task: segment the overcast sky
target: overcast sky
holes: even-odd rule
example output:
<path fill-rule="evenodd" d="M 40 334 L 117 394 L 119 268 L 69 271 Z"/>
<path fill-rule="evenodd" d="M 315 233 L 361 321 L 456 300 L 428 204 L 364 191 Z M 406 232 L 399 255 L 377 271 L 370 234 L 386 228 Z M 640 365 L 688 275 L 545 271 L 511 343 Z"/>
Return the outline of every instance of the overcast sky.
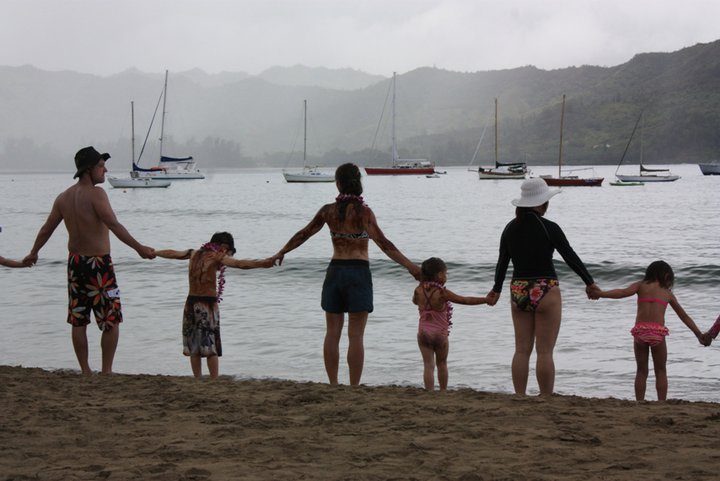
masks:
<path fill-rule="evenodd" d="M 720 38 L 720 0 L 308 0 L 0 0 L 0 66 L 33 65 L 44 70 L 70 70 L 107 76 L 134 67 L 146 72 L 177 71 L 199 68 L 207 72 L 240 71 L 256 74 L 271 66 L 307 65 L 312 67 L 351 68 L 375 74 L 403 73 L 427 65 L 460 72 L 504 69 L 530 65 L 546 69 L 585 65 L 615 66 L 642 52 L 668 52 Z"/>

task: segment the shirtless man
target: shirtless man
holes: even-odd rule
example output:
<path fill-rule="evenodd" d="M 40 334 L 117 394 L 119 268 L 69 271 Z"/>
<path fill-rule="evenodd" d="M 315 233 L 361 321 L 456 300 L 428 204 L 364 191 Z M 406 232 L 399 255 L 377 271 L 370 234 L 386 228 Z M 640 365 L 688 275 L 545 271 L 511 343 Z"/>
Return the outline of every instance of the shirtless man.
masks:
<path fill-rule="evenodd" d="M 85 147 L 77 152 L 75 159 L 77 183 L 58 195 L 46 221 L 39 231 L 31 251 L 24 259 L 23 263 L 36 264 L 40 250 L 47 242 L 62 220 L 68 232 L 68 281 L 69 305 L 67 322 L 72 325 L 72 342 L 82 373 L 87 376 L 92 374 L 88 360 L 88 346 L 86 328 L 90 321 L 90 310 L 94 312 L 96 323 L 102 331 L 101 343 L 102 355 L 102 374 L 111 374 L 113 361 L 119 338 L 119 325 L 122 321 L 121 303 L 110 254 L 109 230 L 120 240 L 135 250 L 142 258 L 151 259 L 155 257 L 154 249 L 139 243 L 117 219 L 104 189 L 96 185 L 105 182 L 105 161 L 111 157 L 106 153 L 101 154 L 92 147 Z"/>

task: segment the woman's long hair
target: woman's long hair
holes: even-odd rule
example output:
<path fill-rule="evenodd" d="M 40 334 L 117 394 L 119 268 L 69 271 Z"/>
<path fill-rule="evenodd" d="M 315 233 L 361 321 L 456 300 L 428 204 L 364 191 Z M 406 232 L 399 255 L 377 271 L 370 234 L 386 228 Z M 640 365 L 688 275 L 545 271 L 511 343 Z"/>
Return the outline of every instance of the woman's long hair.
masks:
<path fill-rule="evenodd" d="M 670 265 L 664 261 L 659 260 L 653 262 L 647 267 L 643 281 L 648 282 L 657 282 L 662 288 L 671 289 L 674 284 L 674 273 Z"/>
<path fill-rule="evenodd" d="M 354 163 L 346 163 L 341 165 L 336 169 L 335 176 L 335 180 L 340 194 L 346 194 L 360 196 L 363 192 L 360 169 Z"/>
<path fill-rule="evenodd" d="M 354 163 L 346 163 L 339 166 L 336 170 L 335 175 L 335 179 L 339 193 L 348 195 L 361 196 L 363 192 L 360 169 Z M 345 221 L 347 208 L 350 203 L 354 203 L 359 210 L 363 208 L 362 202 L 355 199 L 346 199 L 337 202 L 338 216 L 341 223 Z"/>

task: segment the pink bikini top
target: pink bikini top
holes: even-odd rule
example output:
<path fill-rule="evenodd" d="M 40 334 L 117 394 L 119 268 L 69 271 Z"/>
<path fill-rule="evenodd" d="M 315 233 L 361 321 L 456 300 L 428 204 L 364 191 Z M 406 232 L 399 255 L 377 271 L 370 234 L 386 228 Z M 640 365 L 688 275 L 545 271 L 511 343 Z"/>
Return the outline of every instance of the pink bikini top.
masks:
<path fill-rule="evenodd" d="M 663 306 L 667 306 L 668 302 L 658 298 L 638 298 L 638 303 L 645 302 L 653 303 L 657 303 L 663 305 Z"/>

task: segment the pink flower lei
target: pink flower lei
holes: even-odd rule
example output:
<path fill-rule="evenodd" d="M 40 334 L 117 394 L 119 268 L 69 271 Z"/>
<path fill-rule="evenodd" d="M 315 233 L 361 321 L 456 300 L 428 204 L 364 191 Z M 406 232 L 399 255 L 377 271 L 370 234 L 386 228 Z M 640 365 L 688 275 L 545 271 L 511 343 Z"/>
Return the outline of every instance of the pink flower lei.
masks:
<path fill-rule="evenodd" d="M 448 330 L 453 323 L 451 321 L 453 311 L 453 307 L 450 301 L 446 301 L 446 308 L 448 324 Z M 442 290 L 445 290 L 445 285 L 435 281 L 423 281 L 423 286 L 431 286 L 436 287 Z"/>
<path fill-rule="evenodd" d="M 348 201 L 352 201 L 353 200 L 358 202 L 367 207 L 367 205 L 364 201 L 363 197 L 361 196 L 356 195 L 352 194 L 340 194 L 335 198 L 336 202 Z"/>
<path fill-rule="evenodd" d="M 222 294 L 224 290 L 225 280 L 225 273 L 226 267 L 225 265 L 221 265 L 219 272 L 217 288 L 217 299 L 218 305 L 222 300 Z M 204 244 L 201 248 L 201 250 L 216 252 L 220 252 L 221 246 L 215 243 L 208 242 Z"/>

